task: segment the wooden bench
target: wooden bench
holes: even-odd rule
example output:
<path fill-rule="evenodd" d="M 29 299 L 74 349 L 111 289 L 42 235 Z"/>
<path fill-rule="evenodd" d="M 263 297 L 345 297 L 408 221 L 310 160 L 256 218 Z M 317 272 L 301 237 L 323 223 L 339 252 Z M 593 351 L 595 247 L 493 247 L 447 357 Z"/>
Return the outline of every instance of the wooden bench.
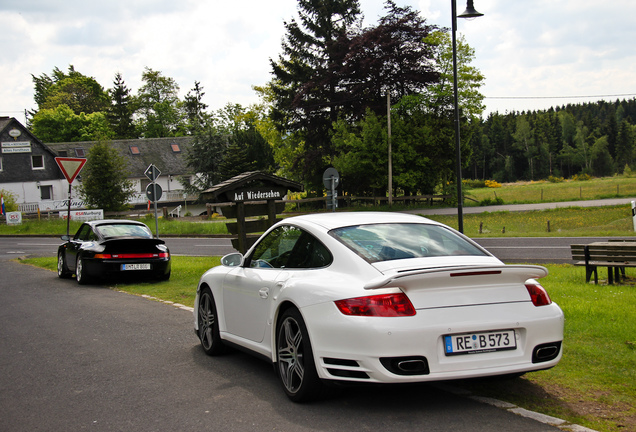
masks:
<path fill-rule="evenodd" d="M 581 244 L 571 244 L 571 251 L 574 265 L 586 266 L 586 282 L 589 282 L 593 273 L 594 275 L 594 281 L 598 285 L 598 274 L 597 267 L 607 267 L 608 271 L 608 283 L 613 284 L 615 279 L 618 284 L 621 274 L 625 277 L 625 267 L 636 267 L 636 241 L 608 241 L 606 242 L 596 242 L 585 245 Z"/>

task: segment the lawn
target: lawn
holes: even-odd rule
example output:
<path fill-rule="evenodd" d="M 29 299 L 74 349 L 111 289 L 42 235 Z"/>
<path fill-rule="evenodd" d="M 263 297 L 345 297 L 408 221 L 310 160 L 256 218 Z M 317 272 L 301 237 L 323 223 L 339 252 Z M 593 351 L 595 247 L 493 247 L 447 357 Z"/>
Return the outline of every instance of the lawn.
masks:
<path fill-rule="evenodd" d="M 613 176 L 615 177 L 595 178 L 583 181 L 579 180 L 565 180 L 558 182 L 541 181 L 527 182 L 520 182 L 512 184 L 505 184 L 500 187 L 494 187 L 475 188 L 465 187 L 464 193 L 475 201 L 467 200 L 466 205 L 473 205 L 487 199 L 494 200 L 499 198 L 506 204 L 573 201 L 623 197 L 636 197 L 636 178 L 623 176 Z"/>
<path fill-rule="evenodd" d="M 600 207 L 571 207 L 536 211 L 510 212 L 506 211 L 496 212 L 487 212 L 476 214 L 464 214 L 463 218 L 465 234 L 472 238 L 485 237 L 547 237 L 634 236 L 633 220 L 630 205 Z M 456 228 L 457 228 L 457 215 L 433 215 L 426 217 Z"/>
<path fill-rule="evenodd" d="M 456 383 L 476 394 L 508 401 L 522 407 L 557 417 L 604 432 L 636 430 L 636 312 L 636 284 L 632 278 L 622 285 L 595 285 L 585 283 L 584 268 L 567 265 L 547 265 L 550 275 L 542 281 L 553 299 L 564 311 L 566 318 L 563 360 L 551 370 L 528 374 L 523 377 L 507 380 L 467 380 Z M 209 268 L 220 263 L 219 257 L 188 257 L 174 256 L 171 281 L 156 283 L 116 284 L 115 289 L 136 295 L 144 294 L 159 299 L 193 307 L 195 291 L 200 275 Z M 55 257 L 25 259 L 21 262 L 55 270 Z"/>

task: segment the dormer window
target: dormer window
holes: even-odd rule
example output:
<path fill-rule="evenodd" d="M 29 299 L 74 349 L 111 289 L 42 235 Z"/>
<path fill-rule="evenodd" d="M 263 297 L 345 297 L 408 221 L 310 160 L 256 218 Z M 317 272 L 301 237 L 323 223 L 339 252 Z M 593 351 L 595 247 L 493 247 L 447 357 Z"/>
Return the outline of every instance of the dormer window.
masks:
<path fill-rule="evenodd" d="M 44 159 L 42 155 L 32 155 L 32 169 L 35 170 L 44 169 Z"/>
<path fill-rule="evenodd" d="M 133 145 L 129 147 L 132 155 L 138 155 L 140 154 L 140 150 L 138 146 L 134 145 Z"/>
<path fill-rule="evenodd" d="M 173 152 L 173 153 L 177 153 L 181 152 L 179 145 L 180 144 L 174 143 L 171 144 L 171 148 Z"/>
<path fill-rule="evenodd" d="M 74 149 L 76 157 L 83 158 L 85 158 L 85 149 L 83 148 L 76 148 Z"/>

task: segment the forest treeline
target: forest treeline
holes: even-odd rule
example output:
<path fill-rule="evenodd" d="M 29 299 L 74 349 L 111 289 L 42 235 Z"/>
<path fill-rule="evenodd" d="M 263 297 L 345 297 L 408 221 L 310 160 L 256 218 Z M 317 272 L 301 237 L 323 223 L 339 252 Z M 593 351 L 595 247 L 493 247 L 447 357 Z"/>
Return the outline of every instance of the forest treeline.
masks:
<path fill-rule="evenodd" d="M 427 22 L 418 11 L 386 1 L 384 15 L 374 24 L 364 28 L 358 0 L 298 0 L 298 17 L 285 22 L 286 31 L 278 57 L 270 59 L 272 81 L 253 87 L 261 102 L 247 107 L 231 103 L 213 113 L 203 101 L 204 88 L 198 80 L 182 100 L 179 96 L 179 86 L 174 80 L 147 66 L 142 73 L 142 84 L 136 93 L 128 88 L 121 73 L 117 73 L 109 90 L 71 66 L 65 72 L 56 67 L 50 74 L 33 75 L 37 110 L 30 113 L 29 128 L 44 142 L 76 141 L 183 136 L 193 136 L 193 151 L 185 156 L 192 171 L 199 174 L 187 188 L 200 191 L 241 172 L 259 170 L 274 173 L 303 183 L 310 194 L 323 195 L 322 174 L 327 167 L 335 167 L 341 175 L 340 193 L 375 196 L 388 194 L 390 141 L 393 196 L 438 193 L 453 194 L 455 177 L 454 110 L 451 38 L 447 29 Z M 501 182 L 567 177 L 579 174 L 602 176 L 621 173 L 636 161 L 634 154 L 636 100 L 567 105 L 545 111 L 483 114 L 482 73 L 471 65 L 476 53 L 460 35 L 457 47 L 458 93 L 461 110 L 461 147 L 464 178 L 491 179 Z"/>
<path fill-rule="evenodd" d="M 636 98 L 611 101 L 602 101 L 579 104 L 569 104 L 544 110 L 531 112 L 493 113 L 473 124 L 469 147 L 471 152 L 464 176 L 475 179 L 493 179 L 500 182 L 513 182 L 519 180 L 536 180 L 561 177 L 568 178 L 576 175 L 607 176 L 633 170 L 636 159 L 634 142 L 636 135 Z"/>

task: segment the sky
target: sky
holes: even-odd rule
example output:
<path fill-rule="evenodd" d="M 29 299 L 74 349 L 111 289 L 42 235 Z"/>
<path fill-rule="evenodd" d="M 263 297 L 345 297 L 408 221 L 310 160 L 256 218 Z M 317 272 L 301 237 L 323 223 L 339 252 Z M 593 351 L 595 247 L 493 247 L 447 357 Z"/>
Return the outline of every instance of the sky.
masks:
<path fill-rule="evenodd" d="M 297 0 L 64 0 L 0 0 L 0 116 L 12 116 L 24 122 L 24 111 L 36 108 L 32 76 L 50 75 L 55 67 L 65 71 L 72 65 L 82 74 L 93 77 L 106 89 L 111 88 L 116 73 L 121 73 L 128 88 L 135 94 L 141 85 L 141 76 L 146 66 L 176 80 L 182 99 L 197 81 L 202 84 L 208 110 L 215 111 L 232 102 L 247 106 L 260 101 L 251 86 L 266 84 L 272 78 L 269 60 L 280 56 L 285 23 L 297 16 Z M 636 24 L 636 3 L 632 0 L 595 1 L 589 0 L 474 0 L 474 7 L 485 16 L 473 19 L 458 19 L 458 32 L 475 51 L 474 65 L 487 78 L 481 92 L 485 96 L 486 114 L 494 112 L 526 111 L 600 100 L 630 99 L 636 96 Z M 451 26 L 451 0 L 394 0 L 398 6 L 410 6 L 421 13 L 429 25 Z M 365 25 L 375 25 L 384 11 L 384 0 L 360 0 Z M 458 14 L 466 8 L 465 0 L 457 0 Z"/>

